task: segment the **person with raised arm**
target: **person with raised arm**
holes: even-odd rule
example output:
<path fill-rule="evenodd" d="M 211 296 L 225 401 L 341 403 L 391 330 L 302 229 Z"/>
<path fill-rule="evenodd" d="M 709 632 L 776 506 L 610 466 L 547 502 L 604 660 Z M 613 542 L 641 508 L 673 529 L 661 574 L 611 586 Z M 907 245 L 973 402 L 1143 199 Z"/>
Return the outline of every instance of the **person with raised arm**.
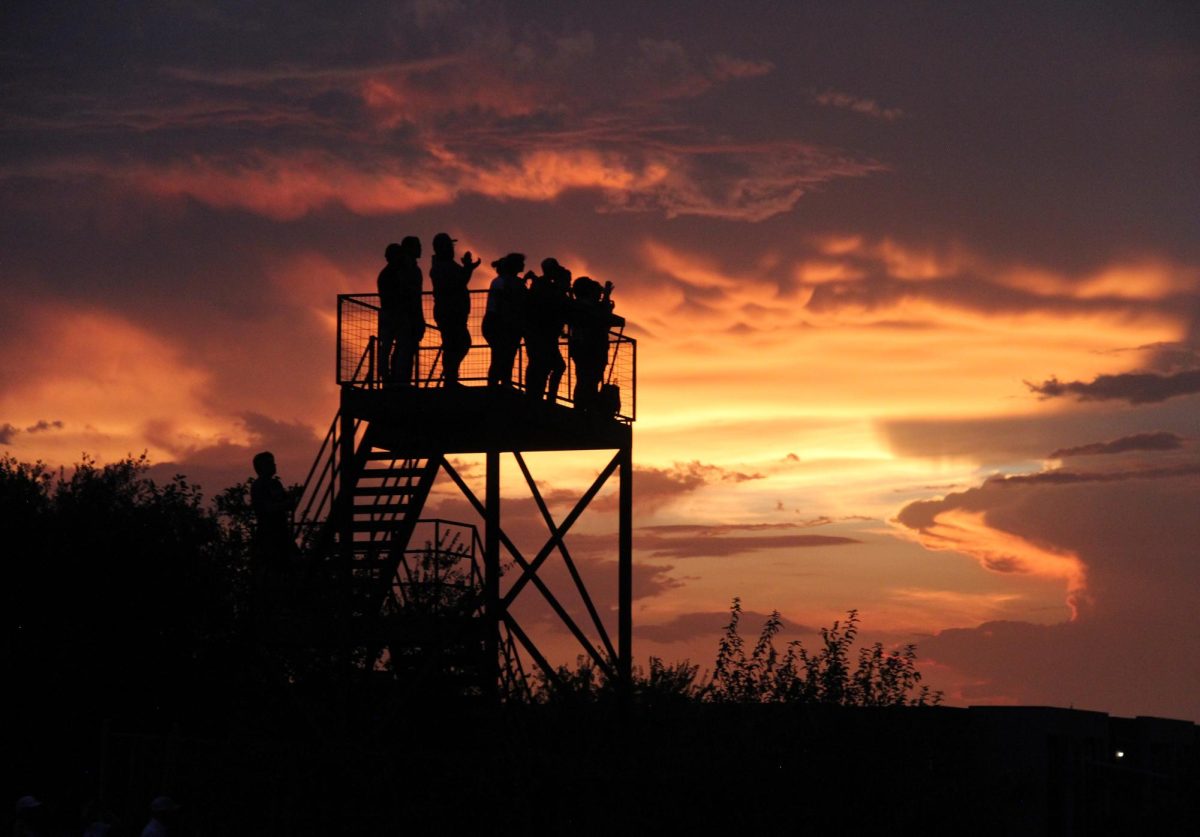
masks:
<path fill-rule="evenodd" d="M 462 362 L 473 344 L 467 324 L 470 310 L 470 295 L 468 287 L 472 273 L 481 263 L 480 259 L 472 259 L 472 253 L 467 250 L 459 263 L 455 259 L 454 245 L 457 240 L 442 232 L 434 236 L 430 276 L 434 296 L 433 315 L 441 336 L 444 386 L 460 386 L 459 373 Z"/>
<path fill-rule="evenodd" d="M 573 398 L 576 407 L 588 411 L 599 410 L 600 390 L 608 360 L 609 329 L 612 325 L 624 325 L 624 319 L 613 313 L 614 304 L 611 299 L 612 282 L 602 285 L 588 277 L 584 276 L 575 279 L 572 290 L 574 299 L 569 310 L 570 333 L 569 350 L 575 367 L 576 381 Z"/>

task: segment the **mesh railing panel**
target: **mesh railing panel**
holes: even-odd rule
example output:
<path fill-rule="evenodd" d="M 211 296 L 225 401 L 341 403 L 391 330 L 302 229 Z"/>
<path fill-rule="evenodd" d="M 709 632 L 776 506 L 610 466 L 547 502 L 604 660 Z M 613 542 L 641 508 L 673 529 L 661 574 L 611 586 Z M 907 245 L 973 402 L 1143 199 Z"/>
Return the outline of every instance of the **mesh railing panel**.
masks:
<path fill-rule="evenodd" d="M 380 386 L 377 348 L 379 309 L 377 293 L 338 296 L 338 344 L 337 383 L 366 387 Z M 620 406 L 616 417 L 630 422 L 636 418 L 636 340 L 610 331 L 608 357 L 604 381 L 619 388 Z M 487 291 L 471 291 L 471 308 L 467 325 L 473 342 L 460 366 L 459 379 L 465 386 L 486 386 L 492 353 L 481 332 Z M 424 313 L 427 326 L 419 347 L 416 363 L 418 386 L 441 386 L 443 376 L 441 336 L 432 314 L 432 292 L 423 294 Z M 559 400 L 573 404 L 575 372 L 567 340 L 562 338 L 558 347 L 567 367 L 555 393 Z M 513 363 L 512 380 L 515 388 L 524 389 L 528 359 L 523 342 Z"/>

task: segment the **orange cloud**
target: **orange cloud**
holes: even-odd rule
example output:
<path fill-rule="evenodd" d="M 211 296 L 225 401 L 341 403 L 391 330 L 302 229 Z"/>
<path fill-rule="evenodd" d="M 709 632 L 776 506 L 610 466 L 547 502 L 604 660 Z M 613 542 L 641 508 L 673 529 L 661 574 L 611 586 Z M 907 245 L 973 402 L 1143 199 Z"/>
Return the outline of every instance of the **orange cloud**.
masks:
<path fill-rule="evenodd" d="M 1042 269 L 1025 266 L 1007 269 L 997 269 L 995 274 L 998 282 L 1041 296 L 1080 299 L 1160 300 L 1179 294 L 1194 293 L 1200 290 L 1200 269 L 1163 261 L 1147 261 L 1114 264 L 1082 277 L 1067 277 Z"/>
<path fill-rule="evenodd" d="M 988 523 L 986 513 L 954 508 L 938 513 L 932 523 L 919 529 L 914 535 L 922 545 L 931 550 L 959 552 L 975 558 L 985 570 L 1001 573 L 1019 573 L 1064 581 L 1072 619 L 1077 618 L 1079 607 L 1086 597 L 1086 567 L 1077 554 L 1071 551 L 1037 544 L 1018 535 L 996 528 Z"/>
<path fill-rule="evenodd" d="M 234 422 L 210 412 L 203 397 L 210 383 L 210 372 L 190 361 L 175 346 L 121 317 L 98 311 L 50 305 L 25 310 L 18 345 L 6 344 L 4 364 L 21 366 L 21 378 L 0 392 L 0 414 L 21 425 L 33 424 L 47 416 L 63 423 L 60 431 L 17 436 L 12 452 L 24 459 L 41 458 L 53 463 L 73 463 L 83 451 L 105 460 L 147 450 L 153 459 L 168 458 L 178 445 L 207 443 L 244 436 Z"/>

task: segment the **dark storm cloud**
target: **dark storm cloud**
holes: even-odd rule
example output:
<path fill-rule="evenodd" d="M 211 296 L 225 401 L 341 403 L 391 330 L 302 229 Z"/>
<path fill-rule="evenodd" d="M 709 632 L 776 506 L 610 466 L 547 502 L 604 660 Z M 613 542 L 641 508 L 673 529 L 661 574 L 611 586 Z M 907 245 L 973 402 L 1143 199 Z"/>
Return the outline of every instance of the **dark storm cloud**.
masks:
<path fill-rule="evenodd" d="M 38 421 L 34 424 L 25 428 L 25 432 L 30 433 L 38 433 L 53 430 L 62 429 L 64 425 L 63 421 L 59 420 L 48 421 L 43 419 Z"/>
<path fill-rule="evenodd" d="M 106 29 L 121 30 L 121 61 L 90 44 L 83 60 L 52 65 L 36 59 L 37 41 L 78 36 L 76 28 L 33 19 L 22 47 L 8 53 L 9 68 L 26 76 L 5 107 L 15 150 L 4 169 L 8 176 L 50 180 L 99 178 L 161 196 L 186 195 L 219 207 L 240 207 L 283 220 L 339 202 L 359 213 L 396 212 L 426 204 L 444 204 L 476 191 L 494 197 L 536 199 L 570 188 L 598 189 L 607 209 L 757 219 L 789 210 L 810 187 L 836 178 L 864 176 L 882 167 L 858 154 L 790 139 L 740 141 L 660 111 L 669 104 L 698 98 L 723 85 L 770 75 L 771 61 L 719 52 L 700 53 L 676 40 L 644 37 L 632 40 L 610 34 L 511 22 L 500 4 L 419 4 L 402 7 L 379 3 L 339 23 L 335 39 L 313 19 L 275 21 L 276 8 L 241 10 L 239 22 L 181 7 L 90 19 L 100 42 Z M 273 36 L 261 49 L 241 49 L 247 32 Z M 169 57 L 160 52 L 156 36 L 181 40 Z M 372 187 L 379 177 L 395 179 L 390 191 Z M 560 168 L 559 183 L 544 174 Z M 380 60 L 399 53 L 404 61 Z"/>
<path fill-rule="evenodd" d="M 1195 621 L 1187 613 L 1159 611 L 1048 625 L 1017 621 L 987 622 L 973 628 L 952 628 L 918 640 L 923 661 L 952 668 L 972 682 L 951 699 L 971 704 L 1004 703 L 1074 707 L 1131 716 L 1148 715 L 1194 721 L 1200 718 L 1200 703 L 1196 699 L 1196 669 L 1189 654 Z"/>
<path fill-rule="evenodd" d="M 735 484 L 764 478 L 762 474 L 741 472 L 694 460 L 687 463 L 676 463 L 667 468 L 647 467 L 635 467 L 633 473 L 633 483 L 640 508 L 653 508 L 708 486 L 723 484 Z"/>
<path fill-rule="evenodd" d="M 1060 231 L 1045 259 L 1107 261 L 1114 243 L 1140 253 L 1137 228 L 1082 243 L 1007 193 L 983 197 L 980 190 L 1053 191 L 1055 214 L 1067 213 L 1076 231 L 1106 203 L 1061 199 L 1122 177 L 1143 191 L 1186 196 L 1177 178 L 1135 178 L 1127 169 L 1179 158 L 1195 122 L 1178 104 L 1196 66 L 1179 48 L 1181 24 L 1167 13 L 1083 15 L 1083 26 L 1065 12 L 1010 19 L 998 8 L 970 16 L 948 12 L 939 31 L 957 32 L 965 45 L 987 34 L 971 59 L 886 6 L 870 14 L 746 8 L 745 19 L 772 21 L 746 30 L 712 10 L 688 10 L 697 30 L 684 40 L 651 11 L 625 16 L 628 27 L 615 27 L 608 14 L 529 13 L 520 3 L 363 3 L 344 16 L 310 5 L 132 4 L 113 11 L 54 17 L 33 4 L 11 6 L 13 42 L 3 57 L 6 75 L 21 81 L 5 88 L 6 164 L 14 209 L 58 191 L 73 212 L 82 186 L 92 183 L 101 216 L 120 218 L 130 197 L 113 199 L 113 190 L 139 189 L 151 205 L 183 199 L 205 201 L 231 232 L 252 212 L 267 217 L 257 238 L 275 244 L 318 240 L 297 221 L 344 206 L 360 215 L 459 205 L 477 193 L 490 199 L 561 200 L 574 189 L 586 190 L 588 209 L 651 211 L 679 218 L 762 221 L 763 230 L 744 233 L 744 244 L 758 252 L 797 240 L 793 228 L 775 225 L 809 197 L 822 205 L 804 219 L 810 229 L 863 229 L 912 241 L 1019 239 L 1027 259 L 1029 241 L 1051 228 Z M 922 296 L 982 310 L 1096 310 L 1106 301 L 1048 301 L 968 275 L 918 288 L 872 268 L 861 285 L 816 289 L 814 311 Z M 1050 113 L 1096 118 L 1062 101 L 1099 101 L 1096 111 L 1150 108 L 1151 122 L 1125 117 L 1101 132 Z M 1091 61 L 1098 41 L 1117 45 L 1105 76 L 1035 70 L 1051 53 L 1060 72 Z M 1105 159 L 1082 164 L 1037 150 L 1037 138 Z M 1162 217 L 1154 231 L 1169 232 L 1180 202 L 1173 197 L 1137 217 Z M 710 232 L 676 225 L 676 235 L 711 249 Z M 911 114 L 902 120 L 864 119 L 870 104 Z M 198 265 L 195 278 L 230 276 L 228 267 Z M 188 235 L 177 226 L 153 237 L 158 243 Z M 229 251 L 253 259 L 254 245 Z M 552 156 L 521 162 L 532 149 Z M 317 246 L 338 247 L 328 232 Z M 1019 73 L 993 72 L 1010 61 Z M 1162 141 L 1146 142 L 1147 123 Z M 871 56 L 894 55 L 886 68 Z M 629 266 L 614 252 L 615 270 Z M 780 287 L 792 284 L 781 267 Z"/>
<path fill-rule="evenodd" d="M 1030 474 L 1008 475 L 989 477 L 980 487 L 952 493 L 945 498 L 912 502 L 901 509 L 895 520 L 910 528 L 926 532 L 934 525 L 939 514 L 950 509 L 963 509 L 971 511 L 987 511 L 997 491 L 1018 491 L 1029 486 L 1066 486 L 1084 484 L 1111 484 L 1138 481 L 1185 479 L 1200 475 L 1200 462 L 1192 461 L 1159 466 L 1099 471 L 1072 471 L 1059 468 Z"/>
<path fill-rule="evenodd" d="M 899 513 L 898 522 L 941 547 L 971 555 L 993 571 L 1039 571 L 1035 556 L 1026 560 L 1030 550 L 1050 551 L 1059 560 L 1078 561 L 1080 588 L 1072 593 L 1078 607 L 1074 620 L 1053 626 L 1022 622 L 990 622 L 971 628 L 948 630 L 920 641 L 923 657 L 952 667 L 976 683 L 975 691 L 957 699 L 1076 705 L 1123 714 L 1154 714 L 1186 718 L 1200 718 L 1200 704 L 1188 684 L 1196 681 L 1198 653 L 1193 600 L 1199 576 L 1194 552 L 1200 540 L 1200 517 L 1194 511 L 1200 485 L 1200 466 L 1192 452 L 1143 451 L 1146 460 L 1161 459 L 1162 465 L 1127 467 L 1123 458 L 1108 459 L 1109 470 L 1084 472 L 1053 470 L 1031 475 L 989 479 L 980 486 L 935 500 L 911 503 Z M 955 512 L 982 517 L 987 526 L 973 531 L 959 527 Z M 1064 565 L 1042 565 L 1041 571 L 1062 572 Z"/>
<path fill-rule="evenodd" d="M 1143 404 L 1156 403 L 1178 396 L 1200 393 L 1200 368 L 1167 375 L 1148 373 L 1127 373 L 1100 375 L 1090 382 L 1076 381 L 1063 382 L 1055 378 L 1051 378 L 1039 384 L 1025 382 L 1030 390 L 1045 398 L 1072 396 L 1082 401 L 1124 400 L 1131 404 Z"/>
<path fill-rule="evenodd" d="M 10 445 L 17 435 L 23 432 L 27 434 L 34 434 L 63 429 L 64 421 L 58 420 L 49 421 L 42 419 L 33 424 L 22 429 L 7 422 L 0 426 L 0 444 Z"/>
<path fill-rule="evenodd" d="M 1082 456 L 1116 454 L 1132 451 L 1150 451 L 1175 450 L 1182 447 L 1184 440 L 1175 433 L 1157 432 L 1136 434 L 1104 442 L 1098 442 L 1066 448 L 1057 449 L 1047 456 L 1052 459 Z"/>

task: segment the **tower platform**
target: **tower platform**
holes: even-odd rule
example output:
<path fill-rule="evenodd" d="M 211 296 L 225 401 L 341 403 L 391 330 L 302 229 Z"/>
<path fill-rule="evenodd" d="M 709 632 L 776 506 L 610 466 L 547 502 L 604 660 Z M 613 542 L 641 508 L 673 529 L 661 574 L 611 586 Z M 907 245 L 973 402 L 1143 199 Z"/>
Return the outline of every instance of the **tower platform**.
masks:
<path fill-rule="evenodd" d="M 510 386 L 487 385 L 491 352 L 481 334 L 485 292 L 472 292 L 471 347 L 461 365 L 458 384 L 444 383 L 440 335 L 433 320 L 431 294 L 424 295 L 427 330 L 402 384 L 379 375 L 378 296 L 367 294 L 338 296 L 337 380 L 341 405 L 307 479 L 296 526 L 298 542 L 339 579 L 345 611 L 345 660 L 354 660 L 362 673 L 410 680 L 414 690 L 463 680 L 445 675 L 471 673 L 464 693 L 502 697 L 527 692 L 526 663 L 539 669 L 548 683 L 559 683 L 557 668 L 518 619 L 512 605 L 521 597 L 520 613 L 529 615 L 532 596 L 579 642 L 579 649 L 613 682 L 629 685 L 632 668 L 632 426 L 636 412 L 636 342 L 619 331 L 610 332 L 604 378 L 606 399 L 587 398 L 587 410 L 573 401 L 588 394 L 577 387 L 568 338 L 558 341 L 566 369 L 541 399 L 525 390 L 526 357 L 523 344 L 515 355 Z M 569 546 L 568 533 L 611 478 L 618 484 L 616 547 L 617 580 L 616 625 L 610 626 L 612 604 L 594 602 Z M 614 453 L 564 518 L 553 517 L 523 453 L 608 450 Z M 502 462 L 514 461 L 546 528 L 546 540 L 536 552 L 523 551 L 505 530 L 500 491 Z M 477 515 L 483 538 L 474 524 L 431 520 L 424 509 L 436 483 L 456 492 Z M 483 454 L 483 493 L 479 496 L 449 458 L 461 454 Z M 453 550 L 422 534 L 430 526 L 461 526 L 469 551 Z M 428 602 L 446 600 L 446 572 L 458 580 L 461 590 L 450 598 L 455 608 L 429 613 Z M 543 572 L 560 559 L 565 571 L 554 574 L 568 589 L 555 589 Z"/>
<path fill-rule="evenodd" d="M 567 403 L 535 402 L 520 390 L 470 386 L 452 387 L 390 387 L 370 388 L 343 386 L 341 400 L 342 413 L 371 423 L 375 441 L 412 457 L 457 453 L 560 451 L 624 448 L 632 443 L 632 426 L 614 417 L 582 411 Z"/>

